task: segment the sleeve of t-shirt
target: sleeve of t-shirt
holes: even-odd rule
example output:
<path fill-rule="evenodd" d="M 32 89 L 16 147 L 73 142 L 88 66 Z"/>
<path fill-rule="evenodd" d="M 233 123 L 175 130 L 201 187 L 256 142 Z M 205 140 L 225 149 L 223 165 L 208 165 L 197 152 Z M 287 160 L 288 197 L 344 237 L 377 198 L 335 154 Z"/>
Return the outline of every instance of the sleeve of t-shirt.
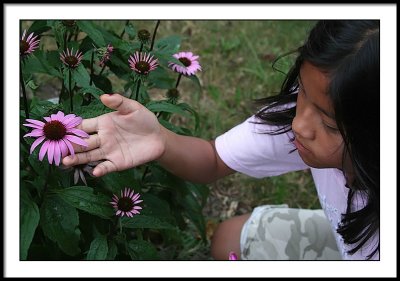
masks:
<path fill-rule="evenodd" d="M 301 159 L 297 151 L 292 152 L 295 148 L 290 140 L 290 136 L 286 133 L 275 135 L 264 133 L 268 131 L 274 130 L 274 127 L 267 125 L 253 123 L 258 121 L 254 115 L 243 122 L 216 138 L 215 143 L 217 153 L 227 166 L 236 171 L 252 177 L 259 178 L 278 175 L 292 171 L 303 170 L 309 168 Z"/>

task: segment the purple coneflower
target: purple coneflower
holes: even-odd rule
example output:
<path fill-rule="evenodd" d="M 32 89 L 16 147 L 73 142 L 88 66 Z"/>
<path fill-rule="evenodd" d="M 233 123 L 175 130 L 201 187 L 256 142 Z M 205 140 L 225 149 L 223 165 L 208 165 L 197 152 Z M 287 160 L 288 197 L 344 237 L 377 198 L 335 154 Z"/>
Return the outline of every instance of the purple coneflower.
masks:
<path fill-rule="evenodd" d="M 36 40 L 36 38 L 39 36 L 34 36 L 34 34 L 33 32 L 29 34 L 29 36 L 25 39 L 26 34 L 26 30 L 24 30 L 20 43 L 20 55 L 22 56 L 26 56 L 34 52 L 39 46 L 40 40 Z"/>
<path fill-rule="evenodd" d="M 30 124 L 22 124 L 25 126 L 35 128 L 29 133 L 23 136 L 26 137 L 38 137 L 33 143 L 30 149 L 30 155 L 38 145 L 44 141 L 39 152 L 39 160 L 42 161 L 47 151 L 48 160 L 51 165 L 54 159 L 55 166 L 59 166 L 61 158 L 68 155 L 68 149 L 72 156 L 74 154 L 74 150 L 70 142 L 87 147 L 87 143 L 80 138 L 88 138 L 89 136 L 86 132 L 75 128 L 82 122 L 82 118 L 72 114 L 64 115 L 64 113 L 59 110 L 57 114 L 53 114 L 49 117 L 43 117 L 47 122 L 31 119 L 26 119 Z"/>
<path fill-rule="evenodd" d="M 237 256 L 235 252 L 231 251 L 229 254 L 229 260 L 238 260 Z"/>
<path fill-rule="evenodd" d="M 135 54 L 128 59 L 129 64 L 131 69 L 140 75 L 146 75 L 150 72 L 156 69 L 158 65 L 158 59 L 154 58 L 154 56 L 151 56 L 150 53 L 146 54 L 145 52 L 135 52 Z"/>
<path fill-rule="evenodd" d="M 73 49 L 72 47 L 71 51 L 67 48 L 66 52 L 64 51 L 60 54 L 60 58 L 61 60 L 67 67 L 72 68 L 76 68 L 82 60 L 83 56 L 82 52 L 81 51 L 80 53 L 78 49 L 74 55 L 73 53 Z"/>
<path fill-rule="evenodd" d="M 198 61 L 196 60 L 200 57 L 199 56 L 195 56 L 192 52 L 181 52 L 177 53 L 172 56 L 174 57 L 180 61 L 184 66 L 179 65 L 174 63 L 169 63 L 169 65 L 174 71 L 188 76 L 193 75 L 198 71 L 200 70 L 201 72 L 201 67 Z"/>
<path fill-rule="evenodd" d="M 125 215 L 128 217 L 132 217 L 137 214 L 140 214 L 139 210 L 143 208 L 139 206 L 135 206 L 144 200 L 138 200 L 140 196 L 139 192 L 135 194 L 133 188 L 132 190 L 129 188 L 125 188 L 124 192 L 121 189 L 121 195 L 120 199 L 117 195 L 113 194 L 115 195 L 112 197 L 113 202 L 109 202 L 112 204 L 116 211 L 116 215 L 122 217 Z"/>

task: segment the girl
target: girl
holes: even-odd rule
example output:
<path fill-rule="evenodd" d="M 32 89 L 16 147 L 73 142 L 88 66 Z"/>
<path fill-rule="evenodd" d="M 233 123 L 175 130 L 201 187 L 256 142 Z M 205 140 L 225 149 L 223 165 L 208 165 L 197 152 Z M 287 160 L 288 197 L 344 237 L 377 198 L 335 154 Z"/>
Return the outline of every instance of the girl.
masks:
<path fill-rule="evenodd" d="M 89 148 L 76 147 L 76 157 L 67 156 L 62 163 L 67 166 L 103 160 L 93 171 L 94 176 L 102 176 L 110 172 L 123 170 L 156 160 L 169 171 L 189 181 L 208 183 L 238 171 L 259 178 L 310 168 L 312 173 L 323 210 L 291 209 L 284 205 L 259 206 L 252 213 L 232 218 L 220 224 L 213 237 L 211 248 L 214 259 L 228 259 L 230 251 L 235 251 L 240 259 L 379 259 L 379 81 L 379 21 L 332 21 L 319 21 L 312 30 L 305 44 L 299 48 L 297 60 L 285 79 L 279 95 L 260 100 L 262 107 L 254 116 L 211 141 L 176 134 L 161 126 L 154 114 L 138 103 L 118 95 L 102 95 L 101 100 L 106 106 L 117 111 L 82 121 L 81 129 L 92 134 L 88 140 Z"/>

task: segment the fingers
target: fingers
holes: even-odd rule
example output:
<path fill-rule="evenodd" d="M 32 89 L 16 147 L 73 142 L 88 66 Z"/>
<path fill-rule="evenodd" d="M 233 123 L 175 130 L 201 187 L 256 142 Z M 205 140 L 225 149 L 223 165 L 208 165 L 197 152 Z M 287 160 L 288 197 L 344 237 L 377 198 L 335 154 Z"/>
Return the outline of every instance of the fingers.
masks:
<path fill-rule="evenodd" d="M 63 158 L 62 163 L 66 166 L 70 166 L 74 165 L 85 164 L 91 162 L 105 159 L 104 152 L 100 149 L 95 149 L 87 152 L 78 153 L 73 156 L 71 155 L 67 156 Z"/>
<path fill-rule="evenodd" d="M 137 110 L 141 107 L 140 103 L 124 97 L 118 94 L 108 95 L 110 94 L 105 94 L 100 96 L 100 98 L 103 104 L 112 109 L 117 110 L 122 114 L 127 114 L 133 112 Z"/>
<path fill-rule="evenodd" d="M 90 135 L 90 137 L 83 140 L 89 145 L 86 147 L 79 145 L 72 144 L 75 152 L 79 152 L 78 153 L 92 150 L 100 147 L 101 142 L 99 137 L 98 134 L 92 134 L 94 135 Z"/>
<path fill-rule="evenodd" d="M 78 128 L 84 130 L 86 133 L 90 134 L 98 131 L 98 117 L 94 117 L 96 118 L 83 119 L 82 122 Z"/>
<path fill-rule="evenodd" d="M 105 161 L 103 162 L 102 162 L 95 167 L 92 173 L 93 173 L 93 176 L 98 177 L 102 176 L 107 174 L 118 170 L 116 166 L 113 162 L 109 161 Z"/>

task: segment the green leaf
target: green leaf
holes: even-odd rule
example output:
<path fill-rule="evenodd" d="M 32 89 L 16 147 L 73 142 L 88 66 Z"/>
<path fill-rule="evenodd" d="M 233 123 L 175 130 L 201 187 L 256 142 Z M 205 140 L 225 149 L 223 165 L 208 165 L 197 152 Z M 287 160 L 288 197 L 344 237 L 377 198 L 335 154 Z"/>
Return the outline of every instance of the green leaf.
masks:
<path fill-rule="evenodd" d="M 70 205 L 76 208 L 94 215 L 107 219 L 113 216 L 114 212 L 110 203 L 111 198 L 103 194 L 94 194 L 92 188 L 84 186 L 75 186 L 67 188 L 57 191 L 58 196 Z"/>
<path fill-rule="evenodd" d="M 128 244 L 128 252 L 132 259 L 133 260 L 159 260 L 159 256 L 158 256 L 156 248 L 150 243 L 146 241 L 142 240 L 130 240 Z"/>
<path fill-rule="evenodd" d="M 173 124 L 165 120 L 161 119 L 159 119 L 160 124 L 162 125 L 169 130 L 170 130 L 178 134 L 182 135 L 193 136 L 192 132 L 189 129 L 180 127 Z"/>
<path fill-rule="evenodd" d="M 81 31 L 85 32 L 95 43 L 98 47 L 101 47 L 106 45 L 102 34 L 98 29 L 93 23 L 92 21 L 80 20 L 76 22 Z"/>
<path fill-rule="evenodd" d="M 154 45 L 154 49 L 160 51 L 171 53 L 175 53 L 179 50 L 181 42 L 181 36 L 175 35 L 171 35 L 173 36 L 169 36 L 156 41 Z"/>
<path fill-rule="evenodd" d="M 93 75 L 93 81 L 96 87 L 100 89 L 106 93 L 112 93 L 112 85 L 110 80 L 106 77 L 105 76 Z"/>
<path fill-rule="evenodd" d="M 128 170 L 117 172 L 110 173 L 102 177 L 101 178 L 105 184 L 105 188 L 109 190 L 113 193 L 118 195 L 119 196 L 121 190 L 128 188 L 134 189 L 136 193 L 141 191 L 141 186 L 139 183 L 138 179 L 136 177 L 137 173 L 136 169 L 128 169 Z"/>
<path fill-rule="evenodd" d="M 121 220 L 122 226 L 128 228 L 141 228 L 162 229 L 173 229 L 176 227 L 160 218 L 139 214 L 134 216 L 130 218 L 125 218 L 124 216 Z"/>
<path fill-rule="evenodd" d="M 57 196 L 53 196 L 49 197 L 46 197 L 40 209 L 40 217 L 41 219 L 40 224 L 45 235 L 53 241 L 57 243 L 62 251 L 69 255 L 74 256 L 80 253 L 79 244 L 80 236 L 80 232 L 78 228 L 79 223 L 79 219 L 77 210 L 66 203 Z"/>
<path fill-rule="evenodd" d="M 183 201 L 181 202 L 182 206 L 185 210 L 185 215 L 191 220 L 198 230 L 204 241 L 205 239 L 206 241 L 206 233 L 205 222 L 204 218 L 202 214 L 202 207 L 194 197 L 192 194 L 189 194 L 185 196 Z"/>
<path fill-rule="evenodd" d="M 75 82 L 81 87 L 90 87 L 89 81 L 90 83 L 90 77 L 88 72 L 84 66 L 83 64 L 79 64 L 73 71 L 72 69 L 72 77 Z"/>
<path fill-rule="evenodd" d="M 110 240 L 112 241 L 109 241 L 108 248 L 107 257 L 106 255 L 106 260 L 115 260 L 116 254 L 117 256 L 118 249 L 114 241 Z"/>
<path fill-rule="evenodd" d="M 108 248 L 107 239 L 105 235 L 100 235 L 100 236 L 96 238 L 91 242 L 89 251 L 88 252 L 86 258 L 86 260 L 105 260 L 108 254 Z"/>
<path fill-rule="evenodd" d="M 79 106 L 78 108 L 74 109 L 74 113 L 78 116 L 79 116 L 85 119 L 96 117 L 100 115 L 104 114 L 115 111 L 111 109 L 102 104 L 100 100 L 96 99 L 91 101 L 90 105 L 86 106 Z"/>
<path fill-rule="evenodd" d="M 189 76 L 185 76 L 189 79 L 194 82 L 197 87 L 198 90 L 200 91 L 202 87 L 201 86 L 200 82 L 197 76 L 195 75 L 191 75 Z"/>
<path fill-rule="evenodd" d="M 160 89 L 169 89 L 174 88 L 176 81 L 176 79 L 169 77 L 169 73 L 163 68 L 159 67 L 150 73 L 149 78 L 149 82 L 153 83 L 155 85 L 151 85 L 153 86 Z"/>
<path fill-rule="evenodd" d="M 168 202 L 162 199 L 158 196 L 154 195 L 150 193 L 144 193 L 142 197 L 144 205 L 145 206 L 142 211 L 141 214 L 151 217 L 156 217 L 160 219 L 165 222 L 167 222 L 171 224 L 175 223 L 174 219 L 171 214 L 171 210 L 169 205 Z"/>
<path fill-rule="evenodd" d="M 166 112 L 179 114 L 186 117 L 190 117 L 190 115 L 180 107 L 176 105 L 170 103 L 166 101 L 151 101 L 144 105 L 148 108 L 147 109 L 153 112 Z"/>
<path fill-rule="evenodd" d="M 41 50 L 36 50 L 33 54 L 26 59 L 22 68 L 24 73 L 30 73 L 28 74 L 39 73 L 43 73 L 60 78 L 63 78 L 62 73 L 52 66 L 54 62 L 53 60 L 54 52 L 51 53 L 51 59 L 52 57 L 51 63 L 49 63 L 46 52 Z"/>
<path fill-rule="evenodd" d="M 179 103 L 178 106 L 184 110 L 190 112 L 193 116 L 195 120 L 195 132 L 197 132 L 200 124 L 200 118 L 198 114 L 192 107 L 185 103 Z"/>
<path fill-rule="evenodd" d="M 35 202 L 30 199 L 27 192 L 21 191 L 21 202 L 20 209 L 21 207 L 20 220 L 20 260 L 26 260 L 30 246 L 40 219 L 40 215 L 38 207 Z"/>
<path fill-rule="evenodd" d="M 80 94 L 84 94 L 82 95 L 89 93 L 97 99 L 99 100 L 101 95 L 105 93 L 104 91 L 98 88 L 91 86 L 89 87 L 85 87 L 80 89 L 77 93 Z"/>
<path fill-rule="evenodd" d="M 136 36 L 136 31 L 133 25 L 129 23 L 128 25 L 125 25 L 125 33 L 129 35 L 128 36 L 130 40 L 134 40 Z"/>

